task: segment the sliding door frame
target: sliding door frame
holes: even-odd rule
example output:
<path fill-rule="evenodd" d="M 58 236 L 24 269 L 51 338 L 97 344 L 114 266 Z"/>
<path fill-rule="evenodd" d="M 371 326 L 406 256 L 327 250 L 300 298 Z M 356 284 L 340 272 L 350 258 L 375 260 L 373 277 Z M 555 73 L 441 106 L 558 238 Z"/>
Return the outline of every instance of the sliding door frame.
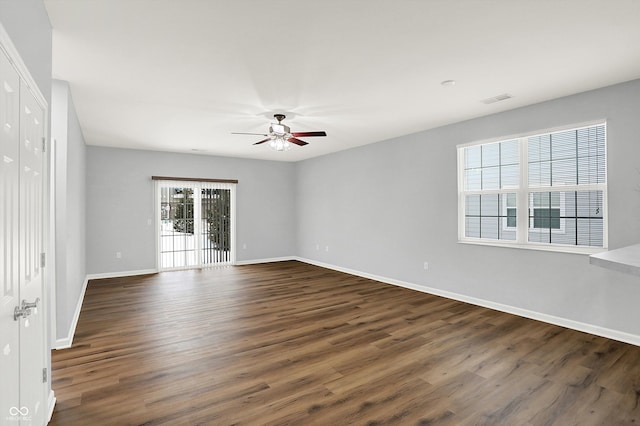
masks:
<path fill-rule="evenodd" d="M 236 259 L 236 188 L 237 180 L 215 179 L 182 178 L 158 176 L 152 176 L 152 180 L 155 181 L 154 188 L 155 232 L 156 270 L 163 271 L 210 268 L 211 267 L 235 265 Z M 162 255 L 161 248 L 162 243 L 161 238 L 162 217 L 161 204 L 161 192 L 162 188 L 174 188 L 172 187 L 188 188 L 193 189 L 194 207 L 194 234 L 196 242 L 196 254 L 197 264 L 189 266 L 187 265 L 168 268 L 163 268 L 161 259 Z M 202 258 L 202 242 L 201 240 L 203 233 L 201 229 L 202 221 L 200 217 L 201 213 L 201 190 L 211 188 L 211 183 L 220 185 L 219 189 L 226 189 L 230 191 L 230 243 L 229 252 L 230 260 L 225 262 L 203 263 Z"/>

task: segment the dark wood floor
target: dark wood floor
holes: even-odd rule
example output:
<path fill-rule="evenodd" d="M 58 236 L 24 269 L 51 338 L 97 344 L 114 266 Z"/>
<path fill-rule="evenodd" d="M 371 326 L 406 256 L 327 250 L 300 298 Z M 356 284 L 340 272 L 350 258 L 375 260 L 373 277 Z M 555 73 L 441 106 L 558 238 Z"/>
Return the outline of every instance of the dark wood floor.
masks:
<path fill-rule="evenodd" d="M 354 424 L 521 425 L 624 425 L 640 421 L 640 348 L 638 347 L 297 262 L 276 263 L 92 281 L 88 287 L 72 349 L 53 351 L 53 386 L 58 400 L 51 425 L 313 424 L 328 425 Z"/>

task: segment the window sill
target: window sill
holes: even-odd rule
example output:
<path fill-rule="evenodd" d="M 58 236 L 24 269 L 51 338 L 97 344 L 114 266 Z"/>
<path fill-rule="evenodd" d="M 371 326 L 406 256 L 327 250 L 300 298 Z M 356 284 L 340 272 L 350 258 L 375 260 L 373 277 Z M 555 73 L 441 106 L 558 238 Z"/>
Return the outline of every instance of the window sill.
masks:
<path fill-rule="evenodd" d="M 638 276 L 640 276 L 640 244 L 629 246 L 590 256 L 590 263 L 601 267 Z"/>
<path fill-rule="evenodd" d="M 513 242 L 506 242 L 495 240 L 464 239 L 462 240 L 458 240 L 458 243 L 465 244 L 474 245 L 489 246 L 507 248 L 543 251 L 577 254 L 591 255 L 599 253 L 606 252 L 607 248 L 578 246 L 559 245 L 537 244 L 533 243 L 521 244 Z"/>

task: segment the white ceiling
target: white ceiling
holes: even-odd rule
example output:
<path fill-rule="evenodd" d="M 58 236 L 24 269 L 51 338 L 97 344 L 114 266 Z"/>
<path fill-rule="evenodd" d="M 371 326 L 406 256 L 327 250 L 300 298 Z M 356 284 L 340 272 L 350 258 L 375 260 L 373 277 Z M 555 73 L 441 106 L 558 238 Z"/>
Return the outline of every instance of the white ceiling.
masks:
<path fill-rule="evenodd" d="M 44 0 L 53 26 L 53 77 L 69 82 L 86 143 L 93 145 L 208 154 L 289 161 L 296 161 L 583 91 L 640 78 L 640 0 Z M 262 137 L 234 135 L 230 132 L 266 132 L 274 112 L 284 112 L 292 131 L 325 130 L 329 136 L 305 139 L 311 144 L 284 152 L 272 152 L 266 145 L 251 145 Z M 513 98 L 488 105 L 481 100 L 507 92 Z M 451 78 L 458 83 L 451 88 L 440 83 Z"/>

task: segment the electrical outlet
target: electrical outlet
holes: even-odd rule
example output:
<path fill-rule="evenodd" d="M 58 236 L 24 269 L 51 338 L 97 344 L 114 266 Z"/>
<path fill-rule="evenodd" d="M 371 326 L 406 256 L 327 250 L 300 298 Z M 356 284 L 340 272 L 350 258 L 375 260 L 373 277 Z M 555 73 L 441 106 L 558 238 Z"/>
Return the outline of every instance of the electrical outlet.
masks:
<path fill-rule="evenodd" d="M 122 257 L 122 256 L 121 252 L 116 252 L 116 257 L 117 259 L 121 259 Z"/>
<path fill-rule="evenodd" d="M 425 261 L 424 264 L 424 270 L 428 270 L 429 269 L 429 265 L 428 262 Z"/>
<path fill-rule="evenodd" d="M 329 245 L 325 246 L 325 252 L 328 252 L 329 250 L 329 246 L 327 246 Z"/>
<path fill-rule="evenodd" d="M 243 243 L 242 247 L 243 249 L 247 249 L 247 244 L 245 243 Z"/>

